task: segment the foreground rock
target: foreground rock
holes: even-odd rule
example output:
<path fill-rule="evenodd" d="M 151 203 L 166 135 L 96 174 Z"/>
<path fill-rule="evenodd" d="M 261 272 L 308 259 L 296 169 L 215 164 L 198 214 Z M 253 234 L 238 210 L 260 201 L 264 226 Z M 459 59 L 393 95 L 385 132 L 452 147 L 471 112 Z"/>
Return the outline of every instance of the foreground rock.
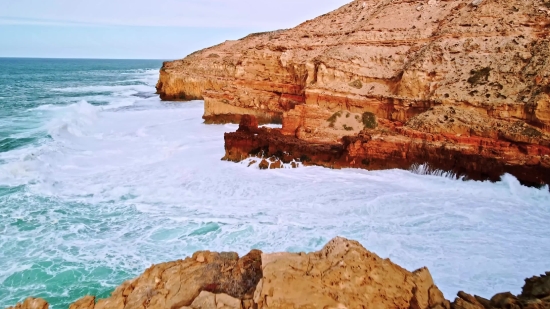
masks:
<path fill-rule="evenodd" d="M 24 302 L 16 304 L 16 306 L 12 307 L 8 307 L 8 309 L 48 309 L 49 305 L 45 300 L 39 298 L 35 298 L 29 297 Z"/>
<path fill-rule="evenodd" d="M 420 161 L 438 166 L 442 158 L 457 163 L 454 169 L 463 169 L 488 179 L 505 170 L 532 183 L 548 182 L 540 177 L 529 177 L 533 170 L 548 170 L 550 159 L 550 4 L 549 0 L 512 0 L 506 1 L 434 0 L 396 1 L 356 0 L 334 11 L 290 29 L 254 34 L 237 41 L 229 41 L 195 53 L 182 60 L 166 62 L 161 70 L 157 89 L 163 99 L 205 99 L 205 122 L 238 122 L 243 114 L 255 115 L 260 123 L 282 122 L 283 128 L 280 133 L 314 145 L 346 144 L 341 139 L 349 135 L 356 139 L 350 155 L 356 152 L 379 168 L 409 165 L 390 161 Z M 367 137 L 361 131 L 375 127 L 380 131 Z M 342 165 L 361 167 L 361 162 Z M 478 167 L 487 164 L 495 169 Z M 414 159 L 406 158 L 410 150 Z M 314 148 L 307 156 L 314 157 Z M 289 146 L 277 150 L 289 151 Z"/>
<path fill-rule="evenodd" d="M 358 242 L 336 237 L 320 251 L 312 253 L 282 253 L 264 254 L 256 249 L 240 259 L 236 253 L 198 252 L 186 259 L 152 266 L 136 279 L 125 282 L 115 290 L 110 298 L 97 301 L 94 296 L 87 296 L 70 305 L 70 309 L 228 309 L 294 308 L 347 309 L 358 308 L 401 309 L 546 309 L 550 308 L 550 272 L 544 276 L 527 279 L 522 294 L 517 297 L 509 293 L 500 293 L 489 299 L 461 292 L 452 304 L 444 298 L 441 292 L 434 283 L 427 267 L 410 272 L 393 263 L 388 259 L 383 259 L 363 248 Z M 29 298 L 22 303 L 7 309 L 47 309 L 48 305 L 44 300 Z"/>
<path fill-rule="evenodd" d="M 241 258 L 234 253 L 198 252 L 188 259 L 153 266 L 138 278 L 124 283 L 114 291 L 110 298 L 95 302 L 94 296 L 85 297 L 71 305 L 70 309 L 154 309 L 279 308 L 385 308 L 450 309 L 450 304 L 434 284 L 429 271 L 425 268 L 410 272 L 366 250 L 357 242 L 335 237 L 320 252 L 295 254 L 291 253 L 262 254 L 256 250 Z M 35 300 L 28 300 L 22 305 L 18 305 L 15 309 L 47 309 L 42 306 L 34 305 Z"/>

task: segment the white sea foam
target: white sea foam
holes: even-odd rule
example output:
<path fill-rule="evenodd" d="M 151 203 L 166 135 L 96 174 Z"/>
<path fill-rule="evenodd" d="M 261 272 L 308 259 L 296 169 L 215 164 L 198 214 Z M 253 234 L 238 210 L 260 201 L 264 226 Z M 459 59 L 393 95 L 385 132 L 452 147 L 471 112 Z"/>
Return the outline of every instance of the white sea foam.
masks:
<path fill-rule="evenodd" d="M 413 173 L 421 175 L 429 175 L 433 176 L 444 177 L 452 179 L 464 179 L 464 177 L 457 177 L 457 176 L 454 172 L 450 171 L 446 171 L 432 168 L 429 164 L 420 164 L 416 165 L 413 165 L 409 170 Z"/>
<path fill-rule="evenodd" d="M 136 92 L 151 93 L 155 91 L 154 87 L 158 78 L 158 70 L 137 70 L 134 72 L 122 73 L 125 75 L 135 76 L 135 79 L 128 79 L 124 80 L 122 85 L 118 82 L 113 82 L 109 85 L 87 85 L 70 87 L 56 88 L 51 89 L 52 92 L 67 93 L 108 93 L 112 96 L 125 96 L 135 94 Z M 115 74 L 121 74 L 120 72 Z"/>
<path fill-rule="evenodd" d="M 129 93 L 138 92 L 147 92 L 151 91 L 151 86 L 145 85 L 114 85 L 112 86 L 84 86 L 78 87 L 56 88 L 52 89 L 52 91 L 61 92 L 68 92 L 72 93 L 85 92 L 83 93 L 89 92 L 93 93 L 94 92 L 100 92 L 98 93 L 107 92 L 118 92 L 129 91 Z"/>
<path fill-rule="evenodd" d="M 0 282 L 40 261 L 52 261 L 43 268 L 44 276 L 56 276 L 67 271 L 84 274 L 81 285 L 98 279 L 104 286 L 113 286 L 141 272 L 152 263 L 177 259 L 202 249 L 246 252 L 254 247 L 267 251 L 315 251 L 333 237 L 339 235 L 358 240 L 368 249 L 411 270 L 428 265 L 437 284 L 450 299 L 459 289 L 485 296 L 508 290 L 518 293 L 525 277 L 549 270 L 550 242 L 550 196 L 547 188 L 540 190 L 521 186 L 514 177 L 507 175 L 498 183 L 455 180 L 440 172 L 428 177 L 429 168 L 420 167 L 414 172 L 400 170 L 370 171 L 349 169 L 333 170 L 317 167 L 261 171 L 256 168 L 219 160 L 223 155 L 223 133 L 236 130 L 237 125 L 203 125 L 203 102 L 181 103 L 162 103 L 156 98 L 145 99 L 124 97 L 126 104 L 97 107 L 83 101 L 60 108 L 53 108 L 46 126 L 52 138 L 45 143 L 0 154 L 0 186 L 27 185 L 26 190 L 11 199 L 15 203 L 21 199 L 20 207 L 6 210 L 5 217 L 27 227 L 23 230 L 13 228 L 2 230 L 0 261 L 6 258 L 3 254 L 19 255 L 18 264 L 0 268 Z M 119 269 L 128 274 L 128 278 L 115 274 Z"/>
<path fill-rule="evenodd" d="M 80 101 L 80 102 L 66 106 L 57 109 L 57 113 L 47 126 L 48 126 L 48 132 L 54 139 L 61 134 L 67 133 L 76 136 L 82 137 L 86 134 L 85 130 L 93 125 L 96 120 L 97 122 L 98 114 L 101 108 L 92 105 L 85 101 Z"/>

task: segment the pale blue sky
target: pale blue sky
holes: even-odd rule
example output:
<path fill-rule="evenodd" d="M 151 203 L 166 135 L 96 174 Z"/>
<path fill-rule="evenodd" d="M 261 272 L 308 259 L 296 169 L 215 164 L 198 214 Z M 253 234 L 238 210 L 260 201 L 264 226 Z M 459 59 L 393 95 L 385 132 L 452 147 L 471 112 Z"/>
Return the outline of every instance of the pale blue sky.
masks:
<path fill-rule="evenodd" d="M 172 59 L 180 58 L 196 50 L 222 42 L 228 39 L 238 39 L 250 33 L 292 27 L 306 20 L 328 12 L 345 4 L 350 0 L 171 0 L 0 0 L 0 57 L 119 58 Z"/>

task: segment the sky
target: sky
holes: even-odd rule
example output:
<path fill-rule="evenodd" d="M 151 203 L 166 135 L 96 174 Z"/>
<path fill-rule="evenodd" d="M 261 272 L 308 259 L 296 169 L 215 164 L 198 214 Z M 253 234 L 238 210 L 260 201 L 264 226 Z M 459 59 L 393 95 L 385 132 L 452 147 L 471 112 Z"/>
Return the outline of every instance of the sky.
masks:
<path fill-rule="evenodd" d="M 154 0 L 0 0 L 0 57 L 90 58 L 139 59 L 176 59 L 181 58 L 194 51 L 229 40 L 238 39 L 252 33 L 293 27 L 303 22 L 338 8 L 352 0 Z"/>

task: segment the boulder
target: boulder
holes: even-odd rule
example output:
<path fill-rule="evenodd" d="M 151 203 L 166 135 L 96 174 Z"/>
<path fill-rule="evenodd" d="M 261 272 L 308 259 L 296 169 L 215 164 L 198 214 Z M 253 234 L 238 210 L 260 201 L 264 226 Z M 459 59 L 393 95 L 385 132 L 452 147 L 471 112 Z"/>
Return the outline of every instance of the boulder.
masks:
<path fill-rule="evenodd" d="M 15 306 L 11 307 L 6 308 L 8 309 L 49 309 L 49 304 L 43 299 L 30 297 L 26 299 L 21 303 L 17 303 Z"/>

